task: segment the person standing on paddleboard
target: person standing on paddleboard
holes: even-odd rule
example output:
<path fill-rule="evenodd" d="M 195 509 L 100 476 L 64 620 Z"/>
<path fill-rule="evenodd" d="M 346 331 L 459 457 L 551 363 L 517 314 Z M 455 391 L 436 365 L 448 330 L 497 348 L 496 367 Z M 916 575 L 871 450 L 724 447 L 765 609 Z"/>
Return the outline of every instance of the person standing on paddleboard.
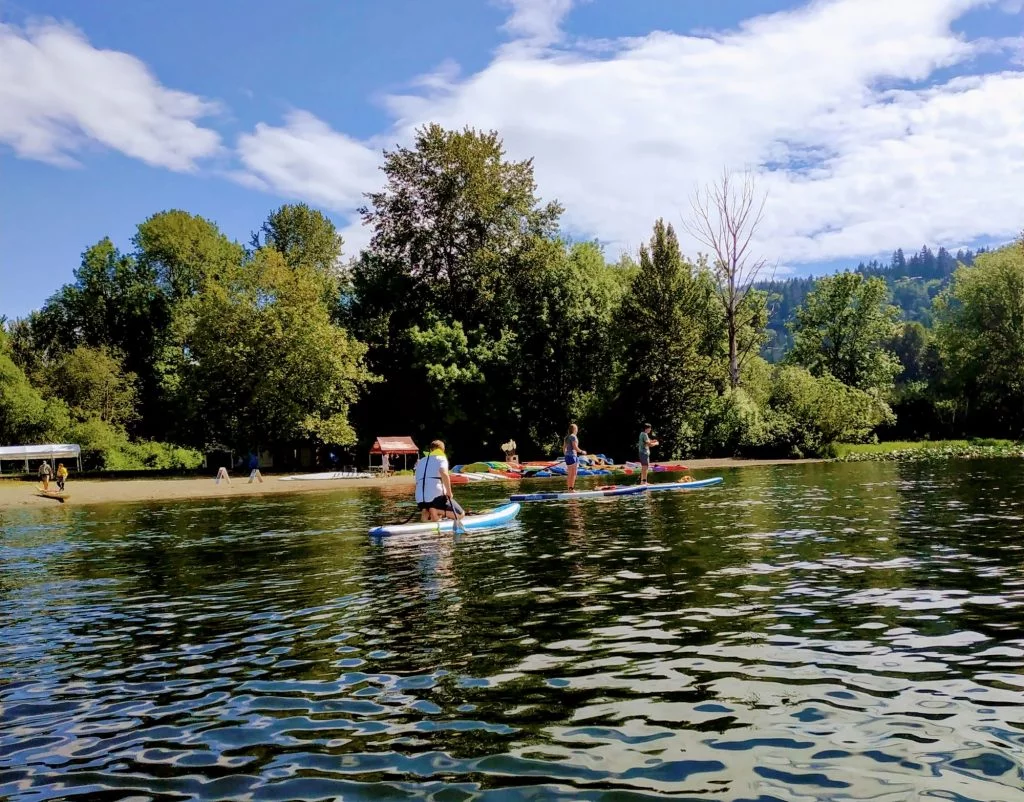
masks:
<path fill-rule="evenodd" d="M 641 468 L 641 477 L 640 484 L 647 484 L 647 478 L 650 462 L 650 448 L 658 446 L 658 441 L 651 437 L 652 426 L 648 423 L 645 423 L 639 437 L 638 447 L 639 453 L 639 461 Z"/>
<path fill-rule="evenodd" d="M 440 440 L 435 440 L 430 443 L 430 450 L 418 459 L 414 469 L 416 501 L 421 514 L 421 522 L 436 521 L 446 518 L 457 519 L 466 513 L 453 497 L 448 462 L 445 452 L 445 444 Z"/>
<path fill-rule="evenodd" d="M 563 442 L 564 456 L 567 474 L 567 492 L 575 492 L 575 486 L 578 468 L 579 456 L 587 454 L 579 448 L 578 435 L 578 426 L 575 424 L 571 424 L 567 435 Z"/>

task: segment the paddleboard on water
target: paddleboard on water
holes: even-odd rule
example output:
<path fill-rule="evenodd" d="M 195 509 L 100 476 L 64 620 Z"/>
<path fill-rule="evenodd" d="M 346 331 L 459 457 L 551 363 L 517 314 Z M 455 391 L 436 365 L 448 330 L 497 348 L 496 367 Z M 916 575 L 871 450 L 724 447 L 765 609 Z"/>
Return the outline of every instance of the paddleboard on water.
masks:
<path fill-rule="evenodd" d="M 696 490 L 719 484 L 723 481 L 722 477 L 714 477 L 706 479 L 687 482 L 676 482 L 642 485 L 612 486 L 586 491 L 550 493 L 539 493 L 519 494 L 511 496 L 510 500 L 514 502 L 532 502 L 586 498 L 593 498 L 629 495 L 637 495 L 653 492 L 685 490 Z"/>
<path fill-rule="evenodd" d="M 508 503 L 492 510 L 482 513 L 464 516 L 461 521 L 461 529 L 468 530 L 478 530 L 491 528 L 503 525 L 511 521 L 518 515 L 520 508 L 519 503 Z M 415 522 L 380 526 L 368 531 L 370 535 L 376 537 L 410 534 L 435 533 L 452 532 L 455 521 L 449 519 L 435 522 Z"/>

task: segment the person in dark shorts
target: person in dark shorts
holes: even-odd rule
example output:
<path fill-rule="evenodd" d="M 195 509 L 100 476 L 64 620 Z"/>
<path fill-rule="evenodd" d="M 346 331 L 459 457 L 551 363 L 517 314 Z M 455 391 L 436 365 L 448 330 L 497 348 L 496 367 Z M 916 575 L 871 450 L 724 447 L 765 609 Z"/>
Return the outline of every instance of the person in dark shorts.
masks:
<path fill-rule="evenodd" d="M 641 484 L 647 484 L 647 478 L 650 462 L 650 449 L 658 445 L 658 441 L 651 437 L 652 426 L 648 423 L 645 423 L 639 437 L 638 447 L 639 453 L 639 461 L 641 468 Z"/>
<path fill-rule="evenodd" d="M 414 470 L 417 506 L 421 512 L 421 521 L 437 521 L 446 518 L 458 518 L 466 513 L 453 497 L 444 441 L 435 440 L 430 443 L 430 450 L 417 461 Z"/>

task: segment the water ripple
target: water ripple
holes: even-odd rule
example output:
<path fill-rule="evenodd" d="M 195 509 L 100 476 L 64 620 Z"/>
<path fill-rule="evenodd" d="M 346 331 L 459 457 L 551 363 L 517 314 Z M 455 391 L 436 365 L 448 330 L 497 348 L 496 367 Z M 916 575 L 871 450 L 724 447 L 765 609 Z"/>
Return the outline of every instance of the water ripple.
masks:
<path fill-rule="evenodd" d="M 1024 515 L 1024 465 L 1002 461 L 961 466 L 817 465 L 735 471 L 714 492 L 528 506 L 512 527 L 458 538 L 436 535 L 373 544 L 364 535 L 370 524 L 402 513 L 396 491 L 355 491 L 252 501 L 68 509 L 4 514 L 0 545 L 0 797 L 12 799 L 305 800 L 333 799 L 528 800 L 903 800 L 1024 801 L 1024 572 L 1018 526 Z M 465 492 L 474 507 L 498 500 L 501 488 L 471 488 Z"/>

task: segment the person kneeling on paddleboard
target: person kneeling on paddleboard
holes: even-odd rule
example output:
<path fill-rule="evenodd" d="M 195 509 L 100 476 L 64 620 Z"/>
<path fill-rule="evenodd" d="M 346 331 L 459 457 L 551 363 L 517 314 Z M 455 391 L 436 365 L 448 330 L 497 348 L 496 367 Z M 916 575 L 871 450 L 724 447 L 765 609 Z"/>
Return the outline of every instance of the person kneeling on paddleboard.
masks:
<path fill-rule="evenodd" d="M 414 469 L 414 474 L 416 485 L 416 500 L 423 522 L 436 521 L 446 518 L 457 519 L 466 513 L 453 497 L 447 459 L 445 452 L 445 444 L 440 440 L 435 440 L 430 443 L 430 451 L 426 452 L 417 462 Z"/>

